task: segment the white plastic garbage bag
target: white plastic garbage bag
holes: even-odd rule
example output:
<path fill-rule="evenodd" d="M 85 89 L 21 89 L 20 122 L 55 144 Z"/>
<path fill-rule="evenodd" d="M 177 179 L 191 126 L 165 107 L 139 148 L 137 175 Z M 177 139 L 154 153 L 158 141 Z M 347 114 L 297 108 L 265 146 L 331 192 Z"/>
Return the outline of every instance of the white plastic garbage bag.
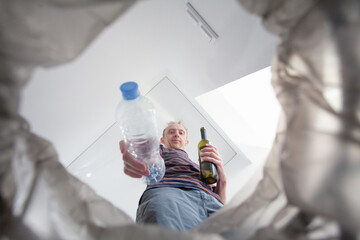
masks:
<path fill-rule="evenodd" d="M 274 144 L 264 169 L 264 177 L 250 197 L 243 202 L 236 197 L 223 208 L 194 230 L 182 234 L 154 226 L 137 225 L 125 213 L 94 193 L 92 189 L 69 174 L 59 163 L 51 143 L 33 134 L 25 119 L 19 116 L 18 109 L 22 88 L 30 78 L 33 68 L 40 66 L 53 66 L 68 62 L 77 57 L 102 30 L 124 11 L 132 5 L 134 1 L 80 1 L 2 0 L 0 4 L 0 212 L 1 238 L 8 239 L 220 239 L 311 239 L 315 236 L 342 237 L 354 238 L 360 228 L 360 197 L 357 193 L 360 179 L 360 2 L 356 0 L 289 1 L 277 0 L 239 0 L 244 7 L 263 18 L 264 27 L 279 37 L 279 44 L 272 66 L 274 88 L 283 110 Z"/>

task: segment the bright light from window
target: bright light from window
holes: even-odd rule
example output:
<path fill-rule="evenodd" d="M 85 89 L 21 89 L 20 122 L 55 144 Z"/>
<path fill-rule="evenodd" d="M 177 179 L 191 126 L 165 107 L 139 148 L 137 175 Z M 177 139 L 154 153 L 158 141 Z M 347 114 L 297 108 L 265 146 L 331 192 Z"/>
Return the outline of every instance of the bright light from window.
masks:
<path fill-rule="evenodd" d="M 280 112 L 280 106 L 275 96 L 271 83 L 271 68 L 267 67 L 205 94 L 195 98 L 199 103 L 222 129 L 241 150 L 257 147 L 270 149 L 275 136 L 277 124 Z"/>

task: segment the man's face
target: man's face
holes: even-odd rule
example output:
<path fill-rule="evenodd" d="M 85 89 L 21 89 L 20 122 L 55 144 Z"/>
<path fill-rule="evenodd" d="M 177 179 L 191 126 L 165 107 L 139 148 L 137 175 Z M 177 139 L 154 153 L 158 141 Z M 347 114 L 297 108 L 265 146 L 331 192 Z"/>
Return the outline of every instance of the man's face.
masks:
<path fill-rule="evenodd" d="M 188 145 L 189 141 L 187 140 L 187 136 L 185 128 L 180 124 L 174 123 L 167 127 L 164 132 L 164 135 L 161 139 L 161 143 L 163 143 L 164 144 L 166 148 L 170 148 L 172 149 L 177 148 L 184 149 L 185 146 Z"/>

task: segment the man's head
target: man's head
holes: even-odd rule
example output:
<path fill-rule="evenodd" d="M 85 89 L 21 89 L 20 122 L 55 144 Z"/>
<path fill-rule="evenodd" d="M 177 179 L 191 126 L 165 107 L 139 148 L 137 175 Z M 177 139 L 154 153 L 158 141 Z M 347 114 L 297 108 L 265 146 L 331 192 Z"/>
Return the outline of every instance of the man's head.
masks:
<path fill-rule="evenodd" d="M 163 135 L 161 139 L 161 143 L 165 145 L 166 148 L 177 148 L 184 149 L 186 145 L 187 146 L 189 142 L 187 138 L 187 130 L 180 120 L 179 122 L 169 122 L 167 127 L 163 130 Z"/>

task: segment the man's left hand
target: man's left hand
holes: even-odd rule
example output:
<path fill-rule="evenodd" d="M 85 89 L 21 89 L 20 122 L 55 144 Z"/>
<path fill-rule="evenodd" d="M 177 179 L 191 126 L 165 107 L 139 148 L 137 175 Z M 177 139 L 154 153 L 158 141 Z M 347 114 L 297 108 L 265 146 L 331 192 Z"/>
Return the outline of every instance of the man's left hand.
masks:
<path fill-rule="evenodd" d="M 225 169 L 223 163 L 222 158 L 218 151 L 216 147 L 210 144 L 206 144 L 206 147 L 202 149 L 201 150 L 200 156 L 203 162 L 204 161 L 211 162 L 215 164 L 218 174 L 218 180 L 215 191 L 218 195 L 219 194 L 223 201 L 224 203 L 226 200 L 226 182 L 227 184 Z"/>

